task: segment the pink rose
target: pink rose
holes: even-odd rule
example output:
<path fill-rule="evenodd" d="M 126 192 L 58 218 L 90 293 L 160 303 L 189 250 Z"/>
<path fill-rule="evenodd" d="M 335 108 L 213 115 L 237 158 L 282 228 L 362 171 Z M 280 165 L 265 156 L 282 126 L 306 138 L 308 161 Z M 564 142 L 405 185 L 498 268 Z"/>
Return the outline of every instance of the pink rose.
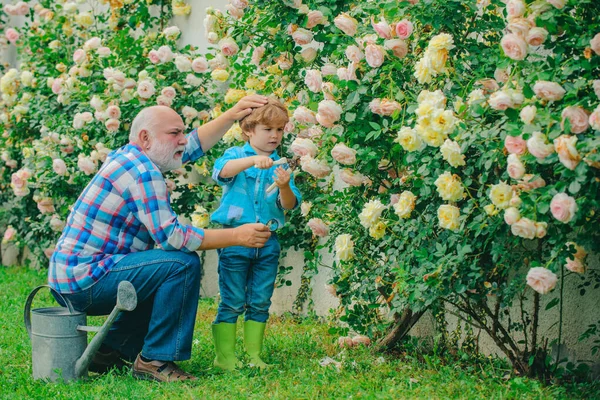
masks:
<path fill-rule="evenodd" d="M 51 88 L 54 94 L 59 94 L 62 92 L 63 88 L 63 80 L 62 78 L 58 78 L 53 80 Z"/>
<path fill-rule="evenodd" d="M 297 137 L 291 144 L 290 149 L 294 154 L 301 157 L 307 155 L 313 157 L 316 155 L 318 150 L 315 144 L 310 139 Z"/>
<path fill-rule="evenodd" d="M 543 267 L 535 267 L 530 269 L 527 275 L 526 279 L 527 283 L 532 289 L 541 294 L 546 294 L 552 290 L 556 285 L 557 281 L 557 277 L 554 273 L 547 269 Z"/>
<path fill-rule="evenodd" d="M 339 68 L 337 71 L 337 75 L 339 80 L 344 81 L 348 81 L 357 80 L 357 78 L 355 72 L 355 68 L 353 67 L 353 63 L 349 63 L 349 68 L 343 67 Z"/>
<path fill-rule="evenodd" d="M 251 59 L 252 64 L 256 65 L 254 66 L 259 66 L 261 60 L 266 50 L 264 46 L 259 46 L 255 48 L 254 48 Z"/>
<path fill-rule="evenodd" d="M 509 153 L 519 155 L 524 154 L 527 148 L 526 141 L 522 138 L 522 134 L 518 136 L 506 136 L 504 143 L 506 148 Z"/>
<path fill-rule="evenodd" d="M 411 35 L 413 31 L 413 23 L 405 19 L 404 19 L 402 20 L 396 24 L 395 29 L 397 35 L 399 39 L 406 39 L 411 36 Z"/>
<path fill-rule="evenodd" d="M 242 10 L 248 7 L 248 1 L 246 0 L 230 0 L 231 5 L 234 7 Z"/>
<path fill-rule="evenodd" d="M 6 38 L 10 43 L 14 43 L 18 40 L 20 36 L 18 32 L 14 29 L 12 28 L 8 28 L 5 33 Z"/>
<path fill-rule="evenodd" d="M 515 207 L 510 207 L 505 210 L 504 215 L 504 220 L 508 225 L 512 225 L 516 223 L 520 218 L 520 214 L 519 210 Z"/>
<path fill-rule="evenodd" d="M 53 169 L 55 173 L 61 176 L 65 175 L 67 171 L 67 168 L 65 163 L 62 159 L 58 158 L 57 158 L 53 160 Z"/>
<path fill-rule="evenodd" d="M 193 60 L 191 66 L 192 70 L 196 73 L 203 73 L 207 71 L 209 67 L 208 64 L 207 60 L 203 57 L 198 57 Z"/>
<path fill-rule="evenodd" d="M 570 222 L 574 217 L 577 211 L 577 205 L 574 198 L 570 196 L 565 193 L 558 193 L 552 198 L 550 205 L 550 209 L 552 214 L 554 218 L 561 222 L 566 223 Z"/>
<path fill-rule="evenodd" d="M 506 34 L 501 40 L 501 45 L 506 55 L 510 58 L 514 60 L 522 60 L 526 57 L 527 53 L 527 43 L 520 37 L 516 35 L 511 33 L 512 34 Z"/>
<path fill-rule="evenodd" d="M 545 222 L 537 222 L 535 223 L 536 229 L 536 238 L 542 238 L 546 236 L 547 232 L 547 225 L 549 225 Z"/>
<path fill-rule="evenodd" d="M 525 173 L 525 167 L 516 154 L 509 154 L 508 158 L 507 171 L 510 177 L 516 180 L 522 178 Z"/>
<path fill-rule="evenodd" d="M 239 49 L 239 47 L 235 41 L 230 37 L 226 37 L 228 38 L 224 38 L 220 41 L 219 42 L 219 46 L 222 53 L 226 56 L 232 56 L 238 53 Z"/>
<path fill-rule="evenodd" d="M 106 114 L 108 118 L 119 119 L 121 115 L 121 112 L 119 107 L 115 105 L 110 105 L 106 110 Z"/>
<path fill-rule="evenodd" d="M 513 99 L 510 94 L 503 90 L 501 90 L 491 94 L 488 100 L 488 103 L 492 109 L 501 111 L 505 110 L 509 108 L 514 108 L 514 103 Z"/>
<path fill-rule="evenodd" d="M 325 100 L 330 100 L 335 101 L 335 97 L 333 94 L 334 87 L 333 83 L 329 82 L 325 82 L 322 86 L 323 93 Z"/>
<path fill-rule="evenodd" d="M 174 99 L 176 95 L 176 91 L 173 87 L 169 86 L 163 88 L 161 92 L 162 95 L 170 99 Z"/>
<path fill-rule="evenodd" d="M 355 62 L 359 62 L 364 58 L 364 54 L 357 45 L 351 45 L 346 48 L 345 53 L 346 57 L 351 61 Z"/>
<path fill-rule="evenodd" d="M 533 26 L 533 24 L 530 20 L 525 18 L 520 17 L 518 18 L 514 18 L 510 20 L 506 27 L 510 33 L 515 35 L 524 40 L 527 36 L 529 31 Z"/>
<path fill-rule="evenodd" d="M 11 226 L 8 226 L 4 234 L 2 242 L 4 243 L 12 241 L 16 238 L 17 231 Z"/>
<path fill-rule="evenodd" d="M 335 123 L 339 120 L 342 112 L 342 108 L 335 101 L 331 100 L 324 100 L 319 103 L 318 112 L 316 116 L 317 121 L 323 126 L 329 128 L 333 127 Z"/>
<path fill-rule="evenodd" d="M 543 100 L 553 101 L 557 101 L 562 99 L 566 92 L 564 88 L 560 85 L 558 83 L 546 81 L 537 81 L 534 86 L 533 90 L 537 97 Z"/>
<path fill-rule="evenodd" d="M 86 60 L 86 54 L 84 50 L 82 49 L 78 49 L 74 52 L 73 57 L 73 61 L 78 64 L 80 64 L 84 61 Z"/>
<path fill-rule="evenodd" d="M 535 106 L 531 105 L 529 106 L 523 107 L 519 114 L 522 121 L 526 124 L 532 124 L 533 120 L 534 120 L 537 113 L 537 109 Z"/>
<path fill-rule="evenodd" d="M 561 127 L 564 131 L 564 125 L 565 119 L 569 120 L 570 124 L 570 129 L 571 133 L 577 134 L 586 131 L 589 127 L 589 118 L 587 113 L 582 107 L 578 106 L 567 106 L 562 112 L 562 116 Z"/>
<path fill-rule="evenodd" d="M 311 10 L 307 15 L 307 24 L 306 26 L 309 30 L 317 25 L 322 24 L 325 22 L 325 18 L 322 12 L 321 11 Z"/>
<path fill-rule="evenodd" d="M 509 78 L 509 74 L 507 70 L 498 68 L 498 69 L 495 70 L 494 75 L 495 80 L 501 83 L 505 83 L 507 82 Z"/>
<path fill-rule="evenodd" d="M 522 17 L 524 14 L 526 9 L 525 5 L 522 0 L 509 0 L 506 5 L 506 9 L 508 18 L 509 20 L 515 18 Z"/>
<path fill-rule="evenodd" d="M 547 2 L 553 6 L 558 9 L 562 9 L 565 6 L 566 0 L 547 0 Z"/>
<path fill-rule="evenodd" d="M 156 64 L 158 64 L 160 61 L 159 53 L 155 50 L 151 50 L 148 54 L 148 57 L 151 63 Z"/>
<path fill-rule="evenodd" d="M 595 94 L 600 100 L 600 80 L 594 80 L 592 83 L 592 86 Z"/>
<path fill-rule="evenodd" d="M 393 100 L 385 99 L 380 99 L 376 98 L 369 103 L 369 107 L 372 112 L 379 115 L 384 116 L 389 116 L 393 114 L 396 110 L 400 110 L 402 107 L 399 103 Z"/>
<path fill-rule="evenodd" d="M 488 78 L 486 79 L 482 79 L 476 82 L 481 85 L 482 85 L 484 92 L 484 93 L 489 94 L 495 92 L 499 90 L 499 86 L 495 79 L 492 79 Z"/>
<path fill-rule="evenodd" d="M 392 30 L 390 26 L 385 19 L 386 18 L 382 18 L 380 22 L 376 23 L 375 22 L 373 17 L 372 16 L 371 23 L 371 24 L 374 29 L 379 36 L 380 37 L 384 39 L 391 39 L 392 35 Z"/>
<path fill-rule="evenodd" d="M 243 10 L 235 7 L 233 5 L 229 4 L 228 3 L 225 7 L 228 13 L 233 17 L 237 19 L 241 19 L 244 15 L 245 14 Z"/>
<path fill-rule="evenodd" d="M 408 47 L 405 41 L 401 39 L 393 39 L 384 41 L 384 47 L 389 50 L 391 50 L 394 55 L 395 56 L 401 59 L 405 57 L 408 53 Z"/>
<path fill-rule="evenodd" d="M 528 44 L 532 46 L 539 46 L 545 42 L 548 35 L 548 31 L 543 28 L 535 27 L 531 29 L 530 29 L 527 35 L 526 39 Z"/>
<path fill-rule="evenodd" d="M 342 181 L 348 184 L 348 185 L 357 187 L 363 185 L 367 181 L 367 177 L 360 173 L 361 172 L 352 171 L 349 169 L 343 169 L 339 175 Z"/>
<path fill-rule="evenodd" d="M 358 23 L 358 21 L 347 14 L 343 13 L 334 18 L 334 23 L 337 28 L 343 31 L 346 35 L 353 36 L 356 34 Z"/>
<path fill-rule="evenodd" d="M 156 102 L 158 106 L 159 105 L 164 106 L 171 107 L 172 103 L 173 103 L 173 99 L 161 94 L 162 95 L 157 96 Z"/>
<path fill-rule="evenodd" d="M 577 150 L 576 145 L 578 139 L 577 136 L 572 136 L 563 134 L 554 140 L 554 146 L 560 161 L 567 169 L 574 170 L 581 160 L 581 158 Z"/>
<path fill-rule="evenodd" d="M 154 86 L 152 82 L 147 80 L 143 80 L 138 83 L 137 92 L 140 97 L 144 99 L 147 99 L 151 97 L 155 94 L 155 90 Z"/>
<path fill-rule="evenodd" d="M 600 106 L 599 106 L 590 114 L 588 122 L 591 127 L 596 131 L 600 131 Z"/>
<path fill-rule="evenodd" d="M 80 156 L 78 160 L 78 165 L 79 169 L 87 175 L 91 175 L 95 173 L 97 168 L 96 164 L 90 157 Z"/>
<path fill-rule="evenodd" d="M 297 30 L 293 32 L 292 37 L 292 38 L 297 45 L 301 46 L 309 44 L 312 40 L 313 36 L 312 32 L 306 29 L 302 28 L 298 28 Z"/>
<path fill-rule="evenodd" d="M 172 61 L 174 57 L 174 55 L 170 47 L 165 45 L 159 48 L 157 52 L 160 62 L 164 63 Z"/>
<path fill-rule="evenodd" d="M 600 55 L 600 33 L 597 33 L 590 42 L 590 46 L 593 51 L 598 55 Z"/>
<path fill-rule="evenodd" d="M 578 258 L 567 258 L 566 261 L 565 268 L 566 268 L 570 271 L 577 273 L 582 274 L 585 272 L 585 266 L 582 260 Z"/>
<path fill-rule="evenodd" d="M 110 55 L 111 53 L 111 52 L 110 48 L 106 47 L 99 47 L 96 52 L 96 54 L 100 57 L 106 57 Z"/>
<path fill-rule="evenodd" d="M 300 163 L 302 170 L 317 178 L 325 178 L 330 174 L 331 170 L 327 164 L 320 161 L 314 159 L 308 155 L 301 157 Z"/>
<path fill-rule="evenodd" d="M 110 118 L 105 121 L 105 126 L 109 132 L 116 132 L 119 130 L 120 122 L 119 120 Z"/>
<path fill-rule="evenodd" d="M 537 158 L 541 159 L 545 158 L 554 152 L 554 145 L 547 143 L 547 139 L 545 135 L 540 132 L 534 132 L 531 137 L 527 140 L 527 147 L 529 152 Z"/>
<path fill-rule="evenodd" d="M 303 61 L 307 63 L 309 63 L 315 60 L 318 54 L 316 49 L 312 47 L 306 47 L 301 50 L 300 55 Z"/>
<path fill-rule="evenodd" d="M 310 91 L 314 93 L 318 93 L 322 91 L 322 80 L 321 73 L 317 70 L 307 70 L 304 81 Z"/>
<path fill-rule="evenodd" d="M 50 198 L 44 198 L 37 202 L 37 207 L 39 211 L 43 214 L 47 214 L 54 213 L 55 209 L 53 204 L 53 200 Z"/>
<path fill-rule="evenodd" d="M 542 187 L 543 187 L 547 184 L 544 179 L 538 176 L 531 174 L 525 174 L 517 187 L 521 190 L 525 191 L 525 192 Z"/>
<path fill-rule="evenodd" d="M 534 221 L 527 218 L 521 218 L 511 225 L 511 231 L 513 235 L 521 237 L 527 239 L 534 239 L 536 236 L 537 229 Z"/>
<path fill-rule="evenodd" d="M 352 165 L 356 163 L 356 150 L 350 148 L 342 143 L 337 143 L 331 151 L 332 157 L 338 162 L 344 165 Z"/>
<path fill-rule="evenodd" d="M 101 39 L 97 37 L 92 37 L 91 39 L 87 40 L 84 44 L 83 49 L 86 50 L 93 50 L 99 48 L 101 45 Z"/>
<path fill-rule="evenodd" d="M 303 106 L 300 106 L 294 110 L 293 118 L 297 121 L 302 124 L 313 124 L 317 123 L 315 115 L 315 113 L 307 108 Z"/>
<path fill-rule="evenodd" d="M 331 64 L 326 64 L 322 66 L 321 69 L 322 76 L 327 76 L 336 75 L 337 71 L 337 67 L 335 65 Z"/>
<path fill-rule="evenodd" d="M 381 46 L 373 44 L 368 44 L 365 50 L 365 54 L 368 65 L 372 67 L 372 68 L 376 68 L 382 65 L 384 61 L 384 57 L 385 53 L 383 48 Z"/>
<path fill-rule="evenodd" d="M 329 228 L 321 219 L 317 218 L 313 218 L 308 221 L 307 225 L 311 230 L 313 235 L 315 236 L 322 237 L 326 237 L 329 233 Z"/>

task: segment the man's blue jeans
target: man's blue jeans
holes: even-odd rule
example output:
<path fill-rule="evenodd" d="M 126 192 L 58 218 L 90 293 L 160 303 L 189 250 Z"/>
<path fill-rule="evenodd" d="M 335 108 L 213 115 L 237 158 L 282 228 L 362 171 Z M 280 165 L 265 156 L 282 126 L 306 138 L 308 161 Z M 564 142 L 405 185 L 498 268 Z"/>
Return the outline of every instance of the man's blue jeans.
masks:
<path fill-rule="evenodd" d="M 78 293 L 63 295 L 70 300 L 76 310 L 83 311 L 90 315 L 108 315 L 116 304 L 117 289 L 119 282 L 126 280 L 131 282 L 136 289 L 138 302 L 136 309 L 130 312 L 124 311 L 119 314 L 103 343 L 107 346 L 117 350 L 127 357 L 133 360 L 138 353 L 149 359 L 167 361 L 188 360 L 191 356 L 192 340 L 199 295 L 201 272 L 200 260 L 197 254 L 178 251 L 167 251 L 154 249 L 129 254 L 111 268 L 109 272 L 90 288 Z"/>
<path fill-rule="evenodd" d="M 221 299 L 216 318 L 214 323 L 236 323 L 239 315 L 245 312 L 245 320 L 250 320 L 258 322 L 266 322 L 269 316 L 269 309 L 277 275 L 280 246 L 277 240 L 277 235 L 273 233 L 263 248 L 249 248 L 238 246 L 234 246 L 218 250 L 219 258 L 218 272 L 219 276 L 219 284 Z"/>

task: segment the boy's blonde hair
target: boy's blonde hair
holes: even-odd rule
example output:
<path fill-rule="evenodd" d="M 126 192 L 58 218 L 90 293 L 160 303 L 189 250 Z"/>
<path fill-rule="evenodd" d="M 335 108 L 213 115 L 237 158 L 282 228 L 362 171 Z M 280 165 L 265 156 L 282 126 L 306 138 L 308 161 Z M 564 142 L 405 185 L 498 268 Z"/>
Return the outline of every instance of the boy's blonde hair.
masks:
<path fill-rule="evenodd" d="M 289 120 L 288 112 L 285 106 L 279 101 L 272 98 L 268 98 L 268 103 L 261 107 L 255 109 L 247 116 L 239 122 L 244 140 L 248 140 L 248 136 L 244 133 L 253 131 L 256 126 L 260 124 L 270 127 L 274 127 L 285 126 Z"/>

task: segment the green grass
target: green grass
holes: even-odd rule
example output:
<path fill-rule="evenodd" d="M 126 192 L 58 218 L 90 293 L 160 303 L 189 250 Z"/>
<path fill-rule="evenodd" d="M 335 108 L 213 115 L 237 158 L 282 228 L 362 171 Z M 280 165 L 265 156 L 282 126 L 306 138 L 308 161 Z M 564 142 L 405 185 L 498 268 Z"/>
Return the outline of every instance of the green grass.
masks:
<path fill-rule="evenodd" d="M 0 267 L 0 399 L 266 399 L 394 399 L 405 398 L 510 399 L 599 398 L 600 384 L 583 384 L 568 386 L 544 386 L 538 381 L 517 377 L 505 377 L 509 371 L 497 360 L 484 365 L 475 363 L 460 366 L 444 362 L 438 358 L 406 354 L 396 357 L 372 353 L 370 349 L 362 348 L 341 351 L 336 344 L 336 338 L 328 334 L 328 326 L 313 319 L 296 319 L 290 316 L 272 317 L 268 329 L 264 360 L 276 365 L 265 373 L 247 368 L 234 373 L 218 373 L 212 367 L 213 354 L 210 333 L 210 324 L 216 312 L 216 306 L 212 300 L 202 300 L 198 311 L 192 359 L 181 364 L 184 369 L 200 377 L 198 382 L 164 384 L 133 379 L 128 373 L 113 372 L 103 376 L 91 375 L 89 380 L 68 384 L 49 384 L 31 379 L 31 347 L 23 323 L 23 309 L 26 297 L 35 286 L 45 283 L 45 272 Z M 49 293 L 42 291 L 34 300 L 34 308 L 54 304 Z M 343 363 L 339 371 L 333 366 L 323 367 L 318 364 L 320 360 L 328 356 Z M 100 325 L 102 318 L 89 318 L 88 324 Z"/>

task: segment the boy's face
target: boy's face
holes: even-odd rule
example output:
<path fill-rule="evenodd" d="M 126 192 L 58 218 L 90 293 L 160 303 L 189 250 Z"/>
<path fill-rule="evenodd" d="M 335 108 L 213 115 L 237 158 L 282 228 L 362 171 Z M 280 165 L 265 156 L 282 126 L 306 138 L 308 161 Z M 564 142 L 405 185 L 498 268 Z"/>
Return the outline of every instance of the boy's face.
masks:
<path fill-rule="evenodd" d="M 286 125 L 276 126 L 270 126 L 262 124 L 257 124 L 252 131 L 245 132 L 249 139 L 249 143 L 258 155 L 269 155 L 281 144 L 284 127 Z"/>

